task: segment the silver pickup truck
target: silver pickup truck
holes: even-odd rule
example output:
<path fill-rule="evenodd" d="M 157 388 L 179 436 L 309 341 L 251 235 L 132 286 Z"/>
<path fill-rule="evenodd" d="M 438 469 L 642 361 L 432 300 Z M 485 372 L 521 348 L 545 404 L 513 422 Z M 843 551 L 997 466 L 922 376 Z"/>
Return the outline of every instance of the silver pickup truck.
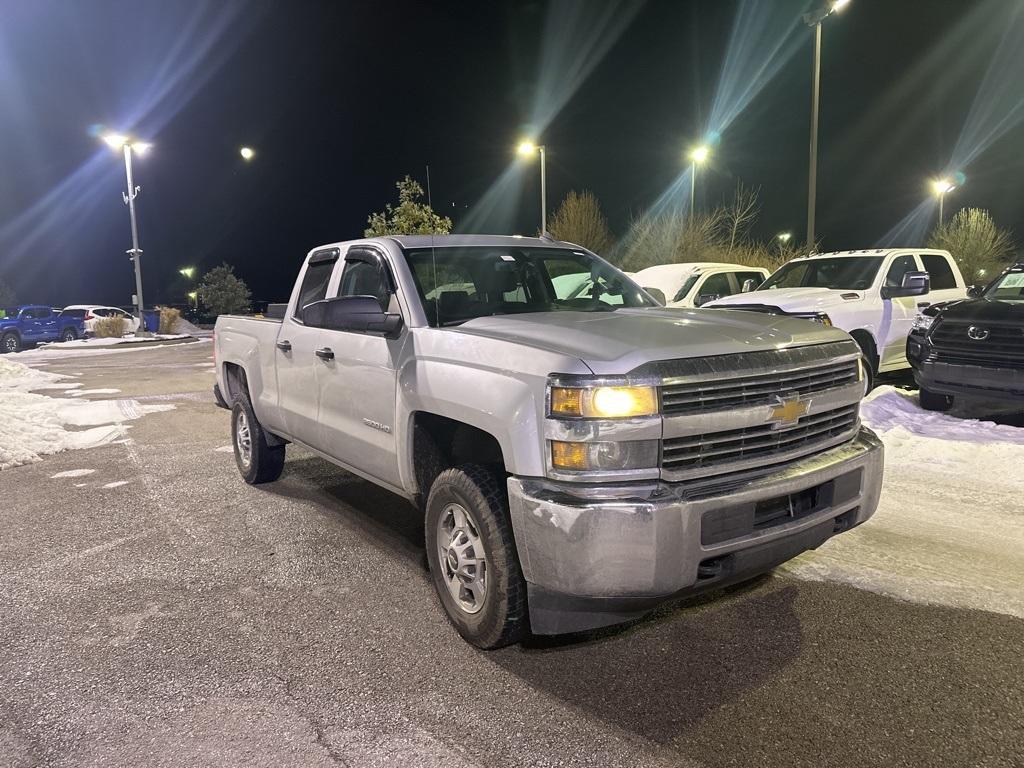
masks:
<path fill-rule="evenodd" d="M 548 239 L 486 236 L 413 236 L 368 239 L 321 246 L 307 255 L 282 320 L 224 316 L 216 324 L 217 400 L 232 411 L 232 433 L 238 469 L 248 483 L 272 482 L 282 473 L 287 443 L 294 443 L 415 503 L 424 513 L 426 549 L 434 587 L 453 626 L 472 644 L 491 649 L 534 634 L 568 633 L 627 621 L 672 598 L 720 587 L 755 576 L 867 520 L 876 509 L 882 477 L 883 446 L 858 418 L 865 382 L 860 349 L 847 333 L 804 320 L 762 314 L 661 308 L 628 277 L 584 248 Z"/>

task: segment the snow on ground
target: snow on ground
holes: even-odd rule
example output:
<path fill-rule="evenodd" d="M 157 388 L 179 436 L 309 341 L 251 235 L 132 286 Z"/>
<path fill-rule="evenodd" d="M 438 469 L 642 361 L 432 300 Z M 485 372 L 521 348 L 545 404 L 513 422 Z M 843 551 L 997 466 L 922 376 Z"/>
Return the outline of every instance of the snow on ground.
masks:
<path fill-rule="evenodd" d="M 188 334 L 168 334 L 164 335 L 157 334 L 147 337 L 139 337 L 132 335 L 121 337 L 92 337 L 63 342 L 52 342 L 40 344 L 39 349 L 65 349 L 78 350 L 102 348 L 127 345 L 129 344 L 144 343 L 152 344 L 156 342 L 181 340 L 191 338 Z"/>
<path fill-rule="evenodd" d="M 987 610 L 1024 618 L 1024 429 L 983 421 L 924 411 L 918 404 L 916 393 L 881 386 L 865 399 L 862 409 L 864 423 L 876 431 L 885 445 L 885 478 L 879 507 L 872 520 L 782 567 L 784 572 L 801 578 L 836 581 L 903 599 Z"/>
<path fill-rule="evenodd" d="M 86 399 L 54 398 L 31 391 L 60 385 L 68 377 L 34 369 L 16 361 L 0 358 L 0 470 L 40 460 L 42 456 L 66 450 L 93 447 L 114 442 L 125 437 L 128 427 L 125 422 L 139 418 L 145 414 L 173 409 L 174 405 L 143 405 L 132 399 L 90 401 Z M 89 427 L 85 429 L 71 429 L 67 427 Z"/>
<path fill-rule="evenodd" d="M 37 348 L 12 354 L 5 355 L 5 359 L 36 365 L 45 365 L 56 359 L 73 358 L 77 359 L 92 356 L 129 353 L 140 354 L 148 350 L 158 349 L 183 342 L 171 340 L 167 343 L 143 344 L 134 343 L 115 345 L 90 345 L 81 341 L 43 345 Z M 213 341 L 208 337 L 185 343 L 204 343 L 209 344 Z"/>

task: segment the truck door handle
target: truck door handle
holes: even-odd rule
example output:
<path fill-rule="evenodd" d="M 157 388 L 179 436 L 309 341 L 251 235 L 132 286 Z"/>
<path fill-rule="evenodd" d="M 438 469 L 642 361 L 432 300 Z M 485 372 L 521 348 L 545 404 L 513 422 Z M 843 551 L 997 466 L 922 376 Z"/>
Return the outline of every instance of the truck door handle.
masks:
<path fill-rule="evenodd" d="M 333 352 L 330 348 L 325 347 L 315 351 L 315 355 L 322 360 L 326 361 L 333 360 L 335 356 Z"/>
<path fill-rule="evenodd" d="M 292 349 L 291 341 L 284 340 L 276 342 L 276 347 L 283 352 L 290 352 Z"/>

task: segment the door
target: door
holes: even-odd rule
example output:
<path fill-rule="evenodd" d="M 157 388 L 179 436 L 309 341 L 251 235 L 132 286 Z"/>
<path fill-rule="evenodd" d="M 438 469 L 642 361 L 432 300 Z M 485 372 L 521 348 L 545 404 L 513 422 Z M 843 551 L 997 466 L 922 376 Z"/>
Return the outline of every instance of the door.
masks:
<path fill-rule="evenodd" d="M 321 364 L 315 353 L 320 347 L 321 329 L 307 327 L 302 320 L 302 311 L 307 305 L 325 298 L 339 264 L 339 253 L 337 249 L 328 249 L 311 255 L 304 269 L 296 296 L 279 330 L 274 350 L 279 411 L 285 431 L 292 438 L 318 449 L 318 386 L 317 377 Z"/>
<path fill-rule="evenodd" d="M 879 369 L 885 371 L 909 366 L 906 356 L 906 342 L 913 322 L 918 312 L 917 302 L 928 297 L 911 296 L 882 299 L 882 317 L 879 329 L 880 362 Z M 905 254 L 894 257 L 882 283 L 883 287 L 902 287 L 903 276 L 908 272 L 921 270 L 915 255 Z"/>
<path fill-rule="evenodd" d="M 26 341 L 37 342 L 53 340 L 57 338 L 56 319 L 49 308 L 36 307 L 25 310 L 23 314 L 24 320 L 23 324 L 24 332 L 23 337 Z"/>
<path fill-rule="evenodd" d="M 693 293 L 693 300 L 694 306 L 700 306 L 705 303 L 736 293 L 730 280 L 729 272 L 718 272 L 703 277 L 697 284 Z"/>
<path fill-rule="evenodd" d="M 930 304 L 964 298 L 967 290 L 958 286 L 954 272 L 946 256 L 939 254 L 920 254 L 924 270 L 928 272 L 930 277 L 930 287 L 929 294 L 917 298 L 919 310 Z"/>
<path fill-rule="evenodd" d="M 408 335 L 404 330 L 396 340 L 359 332 L 324 330 L 321 337 L 322 347 L 334 355 L 332 359 L 319 361 L 320 438 L 316 447 L 336 460 L 392 485 L 400 486 L 395 428 L 397 396 L 397 362 L 401 347 Z M 347 252 L 337 296 L 374 296 L 385 311 L 396 313 L 401 311 L 393 290 L 394 283 L 383 255 L 374 250 L 356 247 Z"/>

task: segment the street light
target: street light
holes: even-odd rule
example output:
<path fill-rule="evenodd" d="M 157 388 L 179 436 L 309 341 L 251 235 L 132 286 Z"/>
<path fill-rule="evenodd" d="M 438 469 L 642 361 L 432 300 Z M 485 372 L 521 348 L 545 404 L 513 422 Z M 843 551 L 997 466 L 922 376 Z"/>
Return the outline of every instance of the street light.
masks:
<path fill-rule="evenodd" d="M 779 245 L 780 253 L 784 253 L 784 248 L 790 241 L 792 237 L 792 233 L 787 231 L 779 233 L 776 237 Z"/>
<path fill-rule="evenodd" d="M 931 181 L 931 188 L 932 192 L 938 199 L 939 206 L 938 223 L 940 227 L 943 222 L 943 215 L 944 199 L 945 195 L 957 187 L 947 178 L 940 178 Z"/>
<path fill-rule="evenodd" d="M 832 13 L 840 11 L 848 5 L 851 0 L 834 0 L 815 11 L 803 15 L 803 21 L 815 29 L 812 89 L 812 110 L 809 157 L 808 203 L 807 224 L 807 246 L 813 249 L 815 241 L 816 170 L 817 166 L 819 109 L 820 101 L 820 81 L 822 22 Z"/>
<path fill-rule="evenodd" d="M 187 279 L 192 280 L 194 277 L 196 269 L 195 267 L 185 267 L 180 269 L 179 268 L 179 273 L 186 277 Z"/>
<path fill-rule="evenodd" d="M 538 153 L 540 158 L 541 194 L 541 235 L 547 234 L 546 221 L 546 147 L 543 145 L 538 145 L 529 140 L 522 140 L 517 148 L 517 153 L 524 158 L 529 158 Z"/>
<path fill-rule="evenodd" d="M 198 310 L 198 292 L 194 290 L 187 294 L 187 296 L 195 306 L 195 309 Z"/>
<path fill-rule="evenodd" d="M 239 153 L 243 160 L 247 162 L 252 160 L 255 155 L 255 151 L 251 148 L 247 146 L 244 146 L 239 149 Z"/>
<path fill-rule="evenodd" d="M 143 154 L 151 148 L 151 144 L 138 141 L 127 135 L 115 133 L 108 133 L 102 136 L 102 140 L 112 149 L 122 151 L 124 157 L 127 187 L 127 192 L 122 194 L 124 202 L 129 208 L 132 239 L 132 249 L 128 251 L 134 264 L 136 287 L 136 305 L 139 324 L 137 335 L 143 336 L 147 334 L 143 315 L 144 305 L 141 270 L 141 251 L 139 244 L 135 205 L 135 200 L 142 187 L 134 185 L 132 166 L 132 153 Z"/>
<path fill-rule="evenodd" d="M 697 171 L 697 167 L 704 164 L 710 157 L 711 150 L 708 145 L 704 144 L 693 148 L 689 151 L 688 156 L 691 161 L 691 186 L 690 209 L 690 219 L 694 218 L 695 192 L 696 188 L 695 183 Z"/>

